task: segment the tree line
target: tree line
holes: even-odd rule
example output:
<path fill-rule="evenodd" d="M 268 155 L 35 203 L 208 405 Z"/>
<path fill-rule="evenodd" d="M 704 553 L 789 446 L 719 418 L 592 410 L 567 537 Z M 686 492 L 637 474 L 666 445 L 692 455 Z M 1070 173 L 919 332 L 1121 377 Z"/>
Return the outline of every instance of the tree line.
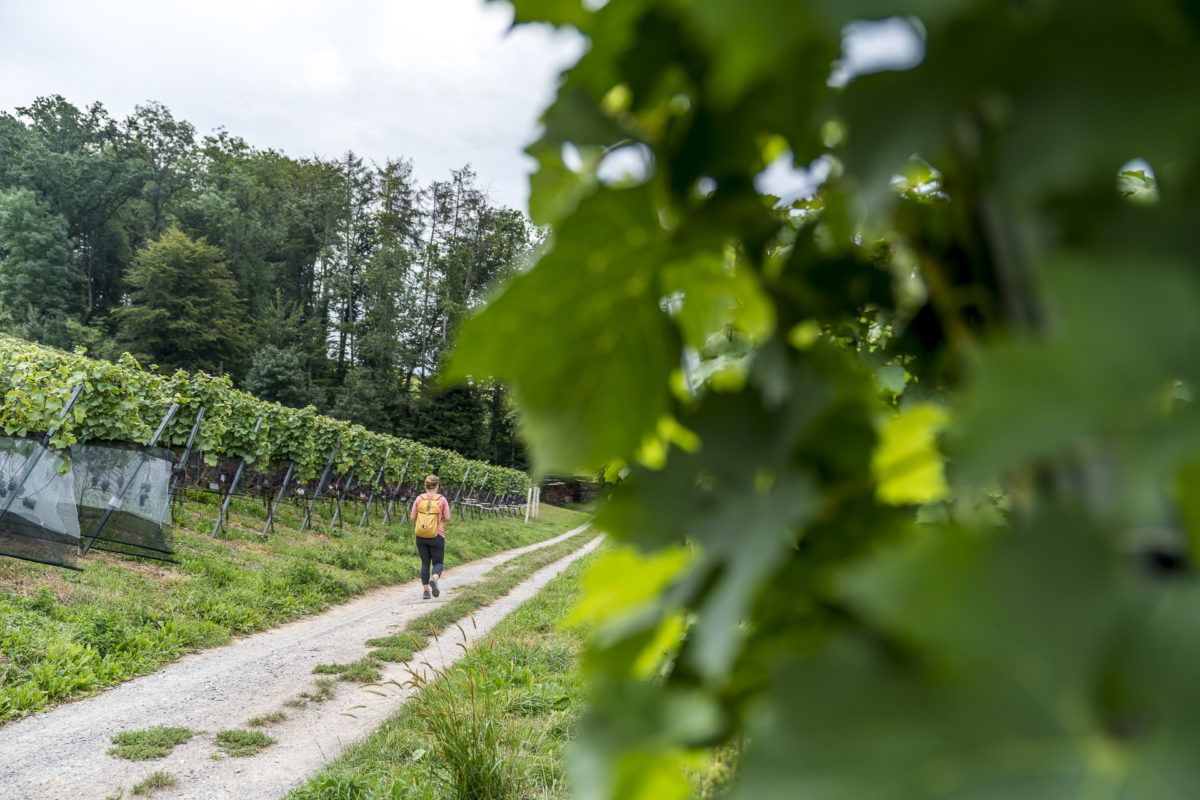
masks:
<path fill-rule="evenodd" d="M 206 136 L 158 102 L 139 105 L 126 119 L 114 119 L 99 101 L 81 109 L 56 94 L 0 114 L 0 329 L 59 348 L 86 347 L 90 355 L 111 359 L 125 351 L 162 368 L 229 373 L 238 386 L 267 400 L 304 406 L 384 432 L 522 469 L 526 462 L 510 400 L 501 384 L 479 382 L 440 392 L 436 379 L 459 322 L 496 281 L 525 264 L 543 237 L 521 212 L 492 203 L 467 164 L 445 179 L 421 185 L 408 158 L 371 163 L 349 151 L 338 159 L 292 157 L 257 148 L 222 128 Z"/>

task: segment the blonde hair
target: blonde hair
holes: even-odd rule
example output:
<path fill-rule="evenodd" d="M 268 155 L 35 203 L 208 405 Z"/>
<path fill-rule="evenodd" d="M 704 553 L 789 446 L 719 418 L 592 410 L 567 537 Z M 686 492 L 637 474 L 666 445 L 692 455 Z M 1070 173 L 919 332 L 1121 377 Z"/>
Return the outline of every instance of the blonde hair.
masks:
<path fill-rule="evenodd" d="M 438 476 L 434 475 L 429 475 L 424 479 L 424 484 L 426 491 L 431 491 L 437 489 L 440 482 Z"/>

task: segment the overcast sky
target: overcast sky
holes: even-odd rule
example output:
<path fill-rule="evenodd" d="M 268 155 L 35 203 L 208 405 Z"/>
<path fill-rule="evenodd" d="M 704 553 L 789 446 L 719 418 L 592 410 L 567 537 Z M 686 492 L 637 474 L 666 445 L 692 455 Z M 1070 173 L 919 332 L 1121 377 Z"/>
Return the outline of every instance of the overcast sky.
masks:
<path fill-rule="evenodd" d="M 61 94 L 80 108 L 99 99 L 114 117 L 123 118 L 139 103 L 156 100 L 204 134 L 222 126 L 259 149 L 277 149 L 293 157 L 337 157 L 348 149 L 381 163 L 387 157 L 411 157 L 421 182 L 447 178 L 450 170 L 470 162 L 495 203 L 525 209 L 532 161 L 521 151 L 536 137 L 538 113 L 552 98 L 559 72 L 582 53 L 582 41 L 575 35 L 527 25 L 509 32 L 513 12 L 506 4 L 464 0 L 210 0 L 204 4 L 163 0 L 0 0 L 0 109 L 10 112 L 39 96 Z"/>

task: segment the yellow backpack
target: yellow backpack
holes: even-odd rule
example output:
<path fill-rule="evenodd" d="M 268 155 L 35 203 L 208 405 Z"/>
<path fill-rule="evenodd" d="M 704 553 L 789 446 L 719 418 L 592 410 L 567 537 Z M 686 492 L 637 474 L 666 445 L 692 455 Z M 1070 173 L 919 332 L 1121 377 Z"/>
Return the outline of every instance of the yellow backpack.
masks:
<path fill-rule="evenodd" d="M 415 530 L 417 536 L 423 538 L 432 538 L 437 537 L 441 510 L 441 496 L 435 493 L 431 499 L 428 495 L 423 495 L 417 499 L 417 514 Z"/>

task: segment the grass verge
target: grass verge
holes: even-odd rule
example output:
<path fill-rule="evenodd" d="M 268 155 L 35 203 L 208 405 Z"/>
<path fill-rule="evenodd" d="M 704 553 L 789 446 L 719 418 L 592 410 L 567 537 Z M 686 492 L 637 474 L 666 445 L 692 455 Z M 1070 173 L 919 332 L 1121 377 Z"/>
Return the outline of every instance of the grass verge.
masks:
<path fill-rule="evenodd" d="M 235 499 L 224 537 L 209 538 L 218 510 L 212 495 L 190 496 L 183 522 L 173 530 L 180 565 L 155 564 L 109 554 L 90 555 L 81 574 L 0 558 L 0 723 L 158 669 L 186 653 L 226 643 L 234 636 L 252 633 L 313 613 L 380 586 L 417 580 L 419 567 L 410 524 L 370 522 L 358 529 L 359 513 L 343 513 L 351 522 L 338 529 L 319 520 L 301 535 L 298 531 L 303 509 L 282 503 L 271 538 L 259 538 L 266 512 L 262 505 Z M 527 524 L 517 517 L 453 520 L 448 527 L 446 563 L 449 567 L 503 550 L 544 540 L 583 523 L 586 515 L 544 505 L 541 519 Z"/>
<path fill-rule="evenodd" d="M 583 691 L 577 664 L 585 632 L 558 624 L 577 600 L 582 573 L 596 556 L 592 554 L 578 561 L 500 623 L 486 639 L 470 650 L 446 676 L 423 686 L 399 713 L 364 740 L 352 746 L 305 785 L 288 796 L 288 800 L 362 800 L 378 798 L 436 800 L 455 798 L 565 797 L 561 751 L 570 739 L 582 707 Z"/>

